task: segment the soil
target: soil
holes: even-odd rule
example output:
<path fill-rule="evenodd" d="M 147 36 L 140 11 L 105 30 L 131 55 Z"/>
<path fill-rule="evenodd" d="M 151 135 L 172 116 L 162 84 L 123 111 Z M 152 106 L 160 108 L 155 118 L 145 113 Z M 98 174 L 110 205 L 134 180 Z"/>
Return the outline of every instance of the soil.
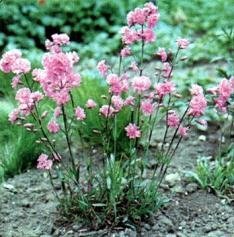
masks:
<path fill-rule="evenodd" d="M 181 145 L 168 173 L 173 174 L 179 177 L 178 182 L 174 182 L 169 190 L 168 182 L 164 182 L 162 186 L 166 195 L 170 200 L 168 204 L 144 223 L 137 227 L 131 226 L 126 229 L 121 229 L 113 231 L 103 230 L 90 232 L 79 223 L 75 222 L 65 226 L 59 226 L 57 222 L 58 214 L 56 209 L 57 203 L 50 185 L 49 178 L 43 173 L 36 170 L 31 170 L 8 180 L 0 185 L 0 236 L 5 237 L 22 237 L 77 236 L 125 236 L 186 237 L 234 237 L 234 207 L 233 203 L 228 203 L 225 198 L 218 197 L 212 193 L 199 189 L 197 184 L 189 182 L 185 177 L 185 171 L 193 169 L 198 155 L 212 156 L 216 147 L 214 133 L 207 134 L 202 131 L 200 135 L 197 130 L 192 136 Z M 201 141 L 197 138 L 201 135 L 206 136 L 206 141 Z"/>

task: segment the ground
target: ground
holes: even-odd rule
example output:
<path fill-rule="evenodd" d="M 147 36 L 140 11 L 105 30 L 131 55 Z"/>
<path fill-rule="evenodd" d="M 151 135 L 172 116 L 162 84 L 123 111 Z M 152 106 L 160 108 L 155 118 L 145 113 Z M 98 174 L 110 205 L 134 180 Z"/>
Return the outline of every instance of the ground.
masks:
<path fill-rule="evenodd" d="M 194 131 L 191 137 L 182 144 L 172 164 L 168 174 L 174 174 L 174 178 L 168 176 L 162 186 L 164 192 L 170 201 L 165 207 L 155 214 L 148 220 L 136 227 L 130 226 L 126 230 L 121 229 L 109 231 L 105 230 L 91 232 L 79 223 L 75 222 L 69 225 L 58 225 L 58 214 L 56 210 L 57 203 L 53 195 L 48 178 L 44 173 L 36 170 L 31 170 L 8 180 L 0 186 L 0 236 L 5 237 L 30 237 L 69 236 L 130 236 L 181 237 L 234 237 L 234 206 L 232 202 L 228 203 L 226 199 L 215 195 L 206 191 L 199 189 L 197 185 L 188 181 L 185 177 L 186 170 L 191 170 L 195 166 L 197 154 L 209 155 L 213 155 L 216 145 L 213 131 L 210 133 Z M 200 135 L 206 136 L 206 141 L 199 140 Z"/>

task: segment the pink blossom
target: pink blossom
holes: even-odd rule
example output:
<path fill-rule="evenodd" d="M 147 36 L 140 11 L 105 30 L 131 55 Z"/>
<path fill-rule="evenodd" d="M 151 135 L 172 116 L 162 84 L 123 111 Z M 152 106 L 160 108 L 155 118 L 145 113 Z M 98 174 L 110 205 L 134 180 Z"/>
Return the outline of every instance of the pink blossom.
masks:
<path fill-rule="evenodd" d="M 146 42 L 151 43 L 149 42 L 154 42 L 155 40 L 155 35 L 153 30 L 149 28 L 146 29 L 142 31 L 144 32 L 140 33 L 138 34 L 140 34 L 142 39 Z"/>
<path fill-rule="evenodd" d="M 16 60 L 20 58 L 21 58 L 22 54 L 19 50 L 15 49 L 13 50 L 11 50 L 3 54 L 2 59 L 0 61 L 0 70 L 6 73 L 8 73 L 12 71 L 12 67 Z"/>
<path fill-rule="evenodd" d="M 38 162 L 37 164 L 37 168 L 40 169 L 45 170 L 49 170 L 51 169 L 53 164 L 52 160 L 50 160 L 48 159 L 48 155 L 44 154 L 41 154 L 38 159 L 37 162 Z"/>
<path fill-rule="evenodd" d="M 130 68 L 134 71 L 138 71 L 139 69 L 136 63 L 137 62 L 132 62 L 130 66 Z"/>
<path fill-rule="evenodd" d="M 187 137 L 188 134 L 187 133 L 189 129 L 190 128 L 186 127 L 180 126 L 178 130 L 179 135 L 182 137 Z"/>
<path fill-rule="evenodd" d="M 207 106 L 207 102 L 206 99 L 203 94 L 200 94 L 193 96 L 190 102 L 190 106 L 189 109 L 188 114 L 193 116 L 196 117 L 200 117 L 203 113 L 204 115 L 205 110 Z"/>
<path fill-rule="evenodd" d="M 179 48 L 182 49 L 186 49 L 189 45 L 190 43 L 188 39 L 179 38 L 181 39 L 177 39 L 177 41 L 176 41 Z"/>
<path fill-rule="evenodd" d="M 121 50 L 120 54 L 122 57 L 126 57 L 131 55 L 131 49 L 127 46 L 125 47 Z"/>
<path fill-rule="evenodd" d="M 99 72 L 102 76 L 105 76 L 107 73 L 109 69 L 109 67 L 106 63 L 105 60 L 101 60 L 97 65 L 97 68 Z"/>
<path fill-rule="evenodd" d="M 172 77 L 172 69 L 171 65 L 167 62 L 163 63 L 162 73 L 163 71 L 162 75 L 164 78 L 168 78 Z"/>
<path fill-rule="evenodd" d="M 124 104 L 124 102 L 122 98 L 118 95 L 114 95 L 113 97 L 112 95 L 111 101 L 114 108 L 116 112 L 121 110 Z"/>
<path fill-rule="evenodd" d="M 161 58 L 162 63 L 163 62 L 167 61 L 167 54 L 164 48 L 159 48 L 158 53 L 157 51 L 157 56 L 158 54 Z"/>
<path fill-rule="evenodd" d="M 159 83 L 155 85 L 155 88 L 156 92 L 159 96 L 161 98 L 168 94 L 172 93 L 175 89 L 175 87 L 174 83 L 170 81 L 167 81 L 163 83 Z"/>
<path fill-rule="evenodd" d="M 140 40 L 139 36 L 137 32 L 137 31 L 134 30 L 127 27 L 123 27 L 121 30 L 122 42 L 127 45 L 133 44 L 135 42 Z"/>
<path fill-rule="evenodd" d="M 21 83 L 21 79 L 20 81 L 21 77 L 20 75 L 17 75 L 12 78 L 12 83 L 11 81 L 12 88 L 16 89 L 16 87 L 19 86 L 17 85 Z"/>
<path fill-rule="evenodd" d="M 69 36 L 66 34 L 65 33 L 59 34 L 55 33 L 57 34 L 54 34 L 51 36 L 54 44 L 56 44 L 60 46 L 68 44 L 70 40 Z"/>
<path fill-rule="evenodd" d="M 133 106 L 134 104 L 134 102 L 135 98 L 133 96 L 129 96 L 125 99 L 124 104 L 126 106 Z"/>
<path fill-rule="evenodd" d="M 218 87 L 218 91 L 219 95 L 226 99 L 228 99 L 232 93 L 232 88 L 230 83 L 231 82 L 226 79 L 223 79 L 220 83 Z"/>
<path fill-rule="evenodd" d="M 154 106 L 151 100 L 147 99 L 149 100 L 144 100 L 141 102 L 141 106 L 140 108 L 142 112 L 145 116 L 149 116 L 153 114 L 154 110 Z"/>
<path fill-rule="evenodd" d="M 175 111 L 170 111 L 168 115 L 167 121 L 167 125 L 170 127 L 178 127 L 179 123 L 180 123 L 180 119 L 178 115 L 177 115 Z"/>
<path fill-rule="evenodd" d="M 17 121 L 19 117 L 20 111 L 19 109 L 14 109 L 13 111 L 9 113 L 8 118 L 8 119 L 12 124 L 16 122 Z"/>
<path fill-rule="evenodd" d="M 54 110 L 54 116 L 57 118 L 62 115 L 62 110 L 60 106 L 57 106 Z"/>
<path fill-rule="evenodd" d="M 52 120 L 48 123 L 47 128 L 48 129 L 50 133 L 58 133 L 60 130 L 60 125 L 54 120 Z"/>
<path fill-rule="evenodd" d="M 190 88 L 191 95 L 194 95 L 192 96 L 196 95 L 203 94 L 203 88 L 200 86 L 196 84 L 193 84 L 191 90 Z"/>
<path fill-rule="evenodd" d="M 127 132 L 127 136 L 131 139 L 139 138 L 141 135 L 141 131 L 139 130 L 139 126 L 138 128 L 135 124 L 130 123 L 126 128 L 125 126 L 125 131 Z"/>
<path fill-rule="evenodd" d="M 159 14 L 152 14 L 148 16 L 147 21 L 147 25 L 149 28 L 153 28 L 157 23 L 159 19 Z"/>
<path fill-rule="evenodd" d="M 91 109 L 96 107 L 97 105 L 95 101 L 91 99 L 88 99 L 85 106 L 87 107 L 85 108 Z"/>
<path fill-rule="evenodd" d="M 143 25 L 145 23 L 146 19 L 146 17 L 144 9 L 138 8 L 135 9 L 135 10 L 128 13 L 127 18 L 128 26 L 130 26 L 130 27 L 135 24 L 138 24 Z"/>
<path fill-rule="evenodd" d="M 121 77 L 119 77 L 115 74 L 110 74 L 108 75 L 106 80 L 108 85 L 110 85 L 110 92 L 116 95 L 118 95 L 122 93 L 123 92 L 128 90 L 128 84 L 127 79 L 124 75 Z"/>
<path fill-rule="evenodd" d="M 227 110 L 227 99 L 225 97 L 219 96 L 218 98 L 214 100 L 216 107 L 218 107 L 222 112 L 226 112 Z"/>
<path fill-rule="evenodd" d="M 77 120 L 82 121 L 86 118 L 86 115 L 84 109 L 78 106 L 75 110 L 75 115 L 77 119 Z"/>
<path fill-rule="evenodd" d="M 115 109 L 111 106 L 107 105 L 103 105 L 100 109 L 99 111 L 101 114 L 102 115 L 107 118 L 107 117 L 111 117 L 115 111 Z"/>
<path fill-rule="evenodd" d="M 44 69 L 37 69 L 33 70 L 34 81 L 35 80 L 39 82 L 46 96 L 54 100 L 57 104 L 59 106 L 66 104 L 70 100 L 70 96 L 69 92 L 70 92 L 72 88 L 79 86 L 81 79 L 79 74 L 73 71 L 73 66 L 77 59 L 72 59 L 71 55 L 68 53 L 59 52 L 59 53 L 50 52 L 45 55 L 43 59 L 43 65 Z"/>
<path fill-rule="evenodd" d="M 149 89 L 151 85 L 151 82 L 149 78 L 145 76 L 137 76 L 133 78 L 132 82 L 132 86 L 135 92 L 136 91 L 137 93 L 141 93 Z"/>
<path fill-rule="evenodd" d="M 31 69 L 31 64 L 27 59 L 21 58 L 17 58 L 12 65 L 11 69 L 13 73 L 17 74 L 24 73 L 24 74 L 29 72 Z"/>

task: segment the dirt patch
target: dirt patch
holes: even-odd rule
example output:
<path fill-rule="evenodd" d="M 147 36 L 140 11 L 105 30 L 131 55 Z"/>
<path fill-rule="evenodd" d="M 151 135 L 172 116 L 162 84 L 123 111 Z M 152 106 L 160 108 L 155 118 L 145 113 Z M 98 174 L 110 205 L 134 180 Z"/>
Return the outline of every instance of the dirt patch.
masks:
<path fill-rule="evenodd" d="M 180 182 L 174 184 L 170 192 L 166 181 L 163 185 L 164 190 L 169 200 L 168 204 L 161 210 L 144 223 L 139 226 L 130 226 L 129 228 L 116 230 L 111 232 L 107 230 L 102 230 L 98 232 L 89 232 L 79 223 L 74 223 L 64 226 L 54 225 L 58 215 L 56 208 L 57 204 L 50 186 L 49 179 L 43 173 L 36 170 L 32 170 L 8 180 L 0 186 L 0 236 L 6 237 L 71 236 L 139 236 L 172 237 L 196 237 L 200 236 L 217 237 L 230 237 L 234 236 L 234 205 L 228 204 L 223 200 L 212 194 L 198 189 L 197 185 L 193 183 L 187 183 L 184 178 L 184 171 L 193 169 L 196 163 L 196 159 L 199 154 L 208 156 L 213 154 L 217 146 L 215 142 L 214 135 L 196 131 L 190 138 L 182 143 L 168 173 L 177 173 L 180 177 Z M 199 135 L 206 135 L 206 141 L 199 141 Z"/>

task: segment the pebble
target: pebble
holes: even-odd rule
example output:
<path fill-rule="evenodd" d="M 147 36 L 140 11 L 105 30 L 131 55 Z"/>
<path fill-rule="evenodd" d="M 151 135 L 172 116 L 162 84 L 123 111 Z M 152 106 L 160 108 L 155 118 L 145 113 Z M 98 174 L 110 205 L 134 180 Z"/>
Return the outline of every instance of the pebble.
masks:
<path fill-rule="evenodd" d="M 177 184 L 177 183 L 181 181 L 181 179 L 179 173 L 172 173 L 165 176 L 165 182 L 166 182 L 168 183 L 170 187 L 172 187 Z"/>
<path fill-rule="evenodd" d="M 198 185 L 195 183 L 190 183 L 187 185 L 186 186 L 185 190 L 189 193 L 195 192 L 198 188 Z"/>
<path fill-rule="evenodd" d="M 198 138 L 199 141 L 201 141 L 205 142 L 207 139 L 205 135 L 200 135 Z"/>

